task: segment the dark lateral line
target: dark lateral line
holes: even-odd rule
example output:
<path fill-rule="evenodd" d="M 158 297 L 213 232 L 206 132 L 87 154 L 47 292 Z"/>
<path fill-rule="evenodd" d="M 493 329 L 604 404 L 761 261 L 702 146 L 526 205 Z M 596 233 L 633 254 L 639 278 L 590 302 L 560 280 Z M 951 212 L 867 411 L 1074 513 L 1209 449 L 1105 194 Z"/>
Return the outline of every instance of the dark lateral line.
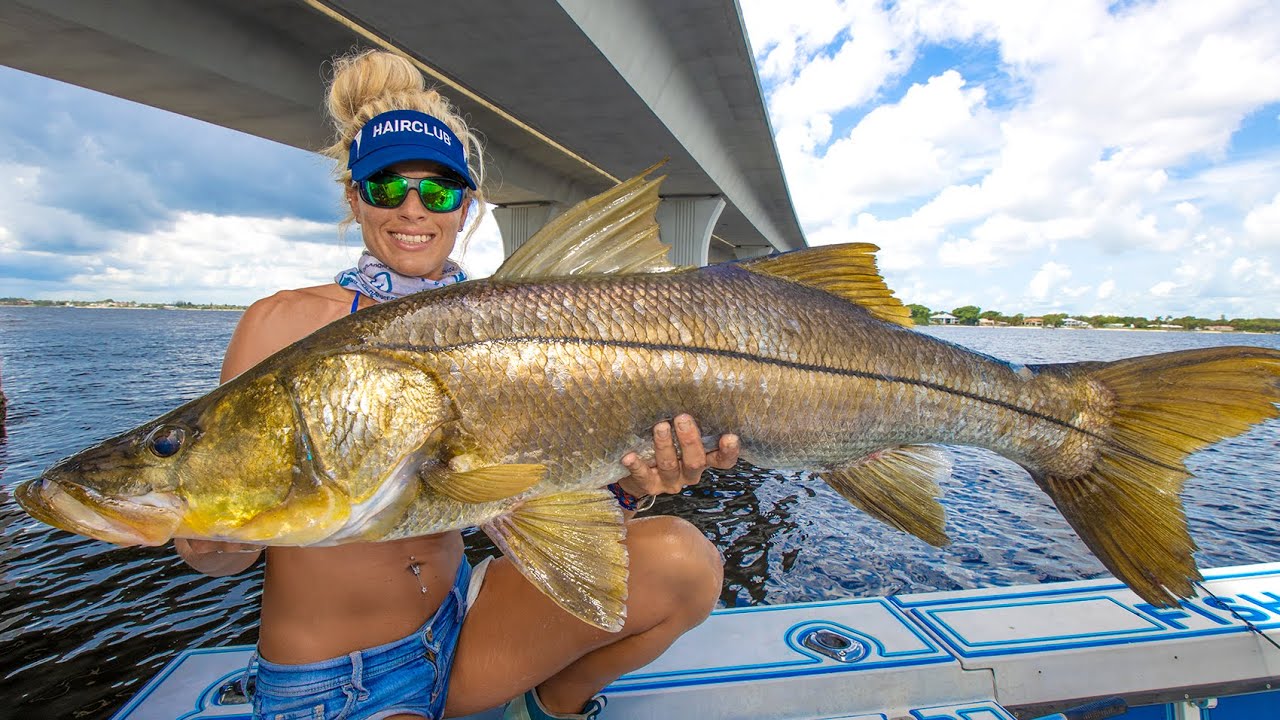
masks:
<path fill-rule="evenodd" d="M 924 380 L 829 367 L 765 357 L 737 351 L 670 344 L 615 340 L 603 341 L 569 337 L 551 337 L 519 336 L 499 339 L 477 340 L 441 346 L 375 345 L 375 349 L 423 352 L 443 352 L 490 344 L 541 343 L 558 343 L 588 345 L 600 345 L 651 351 L 672 351 L 734 359 L 798 370 L 916 386 L 998 407 L 1052 424 L 1090 437 L 1129 455 L 1171 471 L 1186 472 L 1182 469 L 1170 466 L 1126 448 L 1113 444 L 1110 439 L 1074 425 L 1069 422 L 1000 400 L 971 393 Z"/>
<path fill-rule="evenodd" d="M 374 347 L 385 350 L 444 352 L 489 344 L 509 344 L 526 342 L 543 343 L 568 343 L 584 345 L 601 345 L 651 351 L 672 351 L 734 359 L 782 367 L 790 369 L 918 386 L 956 396 L 974 400 L 1006 409 L 1049 422 L 1105 442 L 1106 438 L 1077 427 L 1066 421 L 1017 406 L 1007 402 L 974 394 L 928 381 L 824 366 L 765 357 L 737 351 L 677 345 L 631 341 L 603 341 L 564 337 L 511 337 L 497 340 L 478 340 L 440 346 L 379 345 Z"/>

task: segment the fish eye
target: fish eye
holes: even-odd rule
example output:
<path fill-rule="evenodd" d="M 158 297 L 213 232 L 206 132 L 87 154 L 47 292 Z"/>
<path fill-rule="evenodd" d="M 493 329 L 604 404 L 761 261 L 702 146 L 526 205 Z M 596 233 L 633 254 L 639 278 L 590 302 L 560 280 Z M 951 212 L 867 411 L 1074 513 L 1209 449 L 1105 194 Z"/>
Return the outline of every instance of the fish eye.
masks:
<path fill-rule="evenodd" d="M 180 450 L 186 438 L 186 433 L 182 428 L 174 426 L 159 426 L 148 435 L 145 442 L 148 449 L 157 456 L 163 458 L 171 457 Z"/>

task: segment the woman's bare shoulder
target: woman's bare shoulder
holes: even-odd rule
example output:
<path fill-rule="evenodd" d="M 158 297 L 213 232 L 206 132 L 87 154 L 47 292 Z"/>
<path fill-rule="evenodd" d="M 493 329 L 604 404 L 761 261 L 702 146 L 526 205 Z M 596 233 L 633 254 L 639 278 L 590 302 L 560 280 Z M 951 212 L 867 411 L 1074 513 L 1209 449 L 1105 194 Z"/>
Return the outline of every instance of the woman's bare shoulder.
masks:
<path fill-rule="evenodd" d="M 321 326 L 348 313 L 352 292 L 333 283 L 296 289 L 281 290 L 252 304 L 245 313 L 246 317 L 255 320 L 269 318 L 294 324 L 304 324 L 319 322 Z"/>
<path fill-rule="evenodd" d="M 279 350 L 349 313 L 352 293 L 334 284 L 318 286 L 280 291 L 253 303 L 241 317 L 228 348 L 223 369 L 223 381 L 235 376 Z"/>

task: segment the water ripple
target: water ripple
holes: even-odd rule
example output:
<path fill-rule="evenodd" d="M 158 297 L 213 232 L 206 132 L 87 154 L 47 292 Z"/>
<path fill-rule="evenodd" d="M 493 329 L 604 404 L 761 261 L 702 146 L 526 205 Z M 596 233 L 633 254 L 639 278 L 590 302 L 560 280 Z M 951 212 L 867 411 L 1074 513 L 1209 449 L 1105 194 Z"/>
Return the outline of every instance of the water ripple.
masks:
<path fill-rule="evenodd" d="M 741 465 L 730 472 L 716 472 L 680 496 L 659 499 L 653 512 L 676 514 L 696 524 L 725 554 L 726 571 L 721 603 L 729 607 L 1097 577 L 1105 572 L 1019 466 L 984 451 L 953 447 L 954 473 L 943 485 L 950 546 L 937 549 L 860 514 L 811 473 L 781 474 Z M 97 718 L 115 710 L 182 648 L 252 643 L 256 639 L 262 564 L 236 577 L 210 578 L 192 572 L 167 548 L 118 549 L 46 527 L 29 517 L 0 489 L 0 695 L 15 716 Z M 35 476 L 56 459 L 139 424 L 213 387 L 237 313 L 0 307 L 0 355 L 9 402 L 7 439 L 0 439 L 0 477 L 6 486 Z M 1202 567 L 1280 561 L 1280 508 L 1269 486 L 1280 470 L 1280 423 L 1269 423 L 1191 458 L 1194 477 L 1183 492 Z M 1231 343 L 1280 347 L 1276 336 L 936 328 L 930 333 L 993 355 L 1025 363 L 1115 359 L 1136 354 Z M 497 554 L 482 532 L 465 533 L 470 557 Z"/>

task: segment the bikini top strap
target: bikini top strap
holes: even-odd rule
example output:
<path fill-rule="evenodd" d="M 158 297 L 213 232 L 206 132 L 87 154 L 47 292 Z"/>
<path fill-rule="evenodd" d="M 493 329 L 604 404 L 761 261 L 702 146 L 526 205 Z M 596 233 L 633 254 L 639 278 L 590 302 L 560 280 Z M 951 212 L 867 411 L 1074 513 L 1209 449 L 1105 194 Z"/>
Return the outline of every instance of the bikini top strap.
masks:
<path fill-rule="evenodd" d="M 361 294 L 358 290 L 354 291 L 354 295 L 350 311 L 353 315 L 359 308 L 359 302 Z"/>

